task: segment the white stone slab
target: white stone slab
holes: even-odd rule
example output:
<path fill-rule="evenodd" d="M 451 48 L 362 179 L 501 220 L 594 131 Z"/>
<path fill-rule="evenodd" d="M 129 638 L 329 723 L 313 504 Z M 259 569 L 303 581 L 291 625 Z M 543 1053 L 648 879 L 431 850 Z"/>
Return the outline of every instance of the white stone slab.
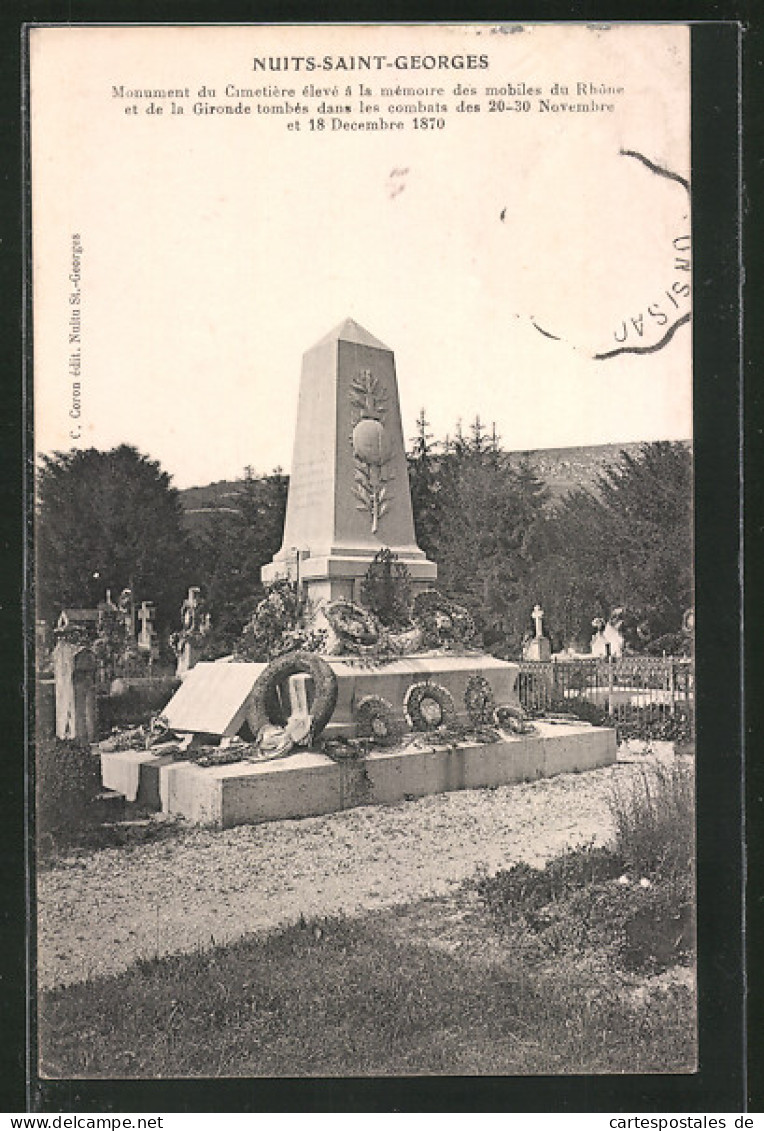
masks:
<path fill-rule="evenodd" d="M 159 767 L 172 761 L 172 756 L 149 750 L 137 751 L 101 752 L 101 774 L 104 787 L 121 794 L 130 802 L 138 802 L 152 808 L 160 808 L 159 781 Z"/>
<path fill-rule="evenodd" d="M 220 663 L 200 662 L 186 675 L 181 686 L 162 712 L 171 729 L 182 732 L 201 733 L 224 737 L 236 735 L 244 721 L 249 698 L 257 678 L 266 665 L 259 663 Z"/>

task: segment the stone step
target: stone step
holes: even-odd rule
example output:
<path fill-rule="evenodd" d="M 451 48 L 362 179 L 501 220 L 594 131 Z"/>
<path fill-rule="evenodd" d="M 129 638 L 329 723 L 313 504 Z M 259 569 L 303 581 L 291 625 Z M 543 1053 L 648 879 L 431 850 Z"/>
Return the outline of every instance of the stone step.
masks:
<path fill-rule="evenodd" d="M 105 783 L 112 785 L 129 780 L 140 795 L 155 795 L 157 804 L 168 817 L 182 817 L 195 824 L 222 827 L 315 816 L 363 805 L 394 805 L 411 798 L 457 790 L 490 788 L 607 766 L 616 762 L 615 729 L 582 723 L 562 727 L 539 721 L 531 734 L 504 736 L 499 741 L 484 743 L 465 741 L 446 746 L 426 745 L 425 734 L 402 746 L 374 752 L 354 760 L 335 762 L 319 751 L 298 750 L 284 758 L 252 763 L 242 762 L 208 767 L 142 752 L 138 762 L 133 751 L 104 753 L 101 766 Z"/>

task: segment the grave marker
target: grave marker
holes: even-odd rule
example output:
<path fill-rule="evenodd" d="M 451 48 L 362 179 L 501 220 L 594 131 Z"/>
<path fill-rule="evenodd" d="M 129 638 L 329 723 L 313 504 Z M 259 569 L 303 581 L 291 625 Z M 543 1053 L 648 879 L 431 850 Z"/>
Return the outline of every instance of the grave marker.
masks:
<path fill-rule="evenodd" d="M 551 660 L 551 645 L 549 639 L 543 635 L 543 621 L 544 615 L 542 607 L 537 602 L 530 616 L 534 622 L 535 634 L 527 643 L 524 649 L 524 659 L 531 661 L 538 661 L 545 662 Z"/>
<path fill-rule="evenodd" d="M 53 656 L 55 687 L 55 732 L 58 739 L 95 741 L 97 735 L 96 666 L 95 656 L 90 648 L 61 638 L 56 645 Z"/>
<path fill-rule="evenodd" d="M 156 650 L 156 646 L 154 642 L 156 634 L 156 630 L 154 626 L 155 607 L 152 602 L 143 601 L 138 611 L 138 619 L 140 623 L 140 628 L 138 638 L 138 648 L 142 651 L 147 652 L 152 656 Z"/>

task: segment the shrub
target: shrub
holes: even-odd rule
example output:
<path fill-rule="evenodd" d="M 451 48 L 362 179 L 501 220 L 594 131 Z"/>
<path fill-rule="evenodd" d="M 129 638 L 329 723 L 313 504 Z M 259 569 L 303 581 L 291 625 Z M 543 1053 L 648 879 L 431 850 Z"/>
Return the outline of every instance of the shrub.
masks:
<path fill-rule="evenodd" d="M 561 854 L 546 863 L 542 869 L 521 862 L 490 877 L 482 877 L 477 883 L 478 894 L 492 914 L 497 918 L 510 920 L 525 916 L 554 901 L 563 900 L 585 885 L 604 879 L 616 878 L 622 870 L 622 860 L 610 849 L 589 844 Z"/>
<path fill-rule="evenodd" d="M 409 625 L 410 619 L 411 584 L 409 571 L 405 564 L 399 561 L 397 555 L 388 549 L 381 549 L 375 556 L 368 568 L 361 585 L 361 603 L 376 616 L 382 625 L 388 628 L 403 628 Z"/>
<path fill-rule="evenodd" d="M 562 954 L 571 950 L 603 950 L 618 965 L 628 970 L 647 970 L 654 972 L 675 964 L 691 952 L 694 938 L 692 908 L 687 902 L 678 903 L 669 884 L 659 883 L 648 885 L 611 879 L 581 887 L 564 900 L 549 903 L 534 915 L 528 916 L 529 923 L 540 935 L 547 950 L 555 954 Z"/>
<path fill-rule="evenodd" d="M 148 724 L 151 718 L 163 709 L 179 686 L 181 682 L 173 677 L 144 683 L 125 682 L 123 688 L 99 699 L 98 709 L 99 727 L 102 734 L 108 734 L 113 728 Z"/>
<path fill-rule="evenodd" d="M 518 691 L 521 703 L 531 714 L 542 717 L 550 713 L 568 714 L 597 726 L 616 726 L 615 721 L 602 706 L 584 697 L 578 696 L 568 698 L 553 693 L 545 682 L 543 676 L 539 676 L 534 673 L 520 672 L 518 679 Z"/>
<path fill-rule="evenodd" d="M 583 697 L 555 700 L 550 706 L 551 712 L 559 711 L 573 714 L 579 719 L 597 726 L 615 726 L 614 721 L 603 707 Z"/>
<path fill-rule="evenodd" d="M 235 648 L 235 658 L 242 661 L 268 662 L 286 653 L 299 650 L 312 652 L 321 650 L 325 643 L 325 633 L 304 628 L 304 620 L 307 609 L 307 602 L 296 583 L 288 579 L 280 579 L 268 588 L 266 596 L 257 606 L 250 620 L 245 626 Z"/>
<path fill-rule="evenodd" d="M 626 714 L 617 718 L 619 741 L 628 739 L 689 742 L 694 738 L 694 722 L 692 709 L 681 705 L 675 705 L 673 713 L 669 713 L 659 704 L 655 703 L 639 708 L 633 708 Z"/>

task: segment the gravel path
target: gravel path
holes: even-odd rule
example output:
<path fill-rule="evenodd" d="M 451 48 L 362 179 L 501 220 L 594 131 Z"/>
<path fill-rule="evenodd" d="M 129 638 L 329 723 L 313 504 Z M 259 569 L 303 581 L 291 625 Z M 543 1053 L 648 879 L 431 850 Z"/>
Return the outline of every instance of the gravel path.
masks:
<path fill-rule="evenodd" d="M 137 959 L 192 950 L 312 916 L 349 915 L 449 892 L 482 866 L 492 871 L 521 860 L 540 864 L 563 849 L 589 840 L 606 841 L 611 831 L 607 799 L 614 781 L 625 785 L 656 758 L 670 758 L 670 744 L 661 744 L 653 756 L 621 748 L 617 765 L 580 774 L 569 774 L 525 784 L 436 795 L 390 807 L 362 807 L 326 816 L 215 831 L 190 828 L 164 841 L 71 856 L 38 877 L 38 960 L 40 989 L 121 971 Z"/>

